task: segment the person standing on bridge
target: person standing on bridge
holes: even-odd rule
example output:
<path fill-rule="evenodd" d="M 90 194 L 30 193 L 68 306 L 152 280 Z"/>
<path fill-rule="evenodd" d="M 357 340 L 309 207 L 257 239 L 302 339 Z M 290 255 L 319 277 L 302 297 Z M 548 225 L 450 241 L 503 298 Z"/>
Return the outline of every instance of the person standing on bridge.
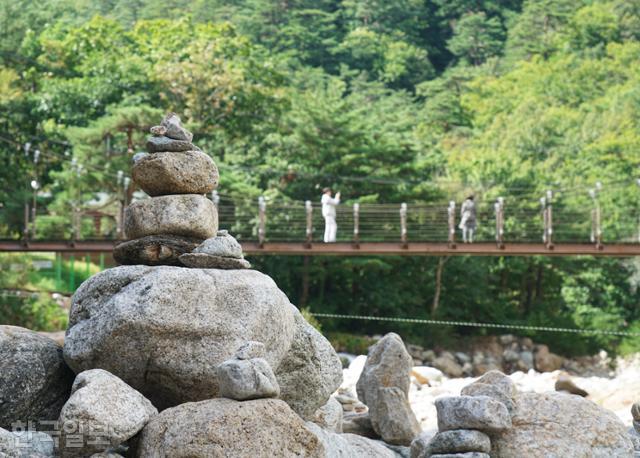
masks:
<path fill-rule="evenodd" d="M 322 215 L 325 220 L 324 243 L 331 243 L 336 241 L 337 228 L 336 217 L 336 207 L 340 202 L 340 193 L 336 192 L 335 199 L 332 195 L 332 190 L 328 187 L 323 189 L 323 194 L 321 199 L 322 209 Z"/>
<path fill-rule="evenodd" d="M 461 219 L 459 227 L 462 231 L 463 239 L 463 243 L 472 243 L 474 234 L 476 227 L 476 208 L 473 195 L 471 195 L 466 198 L 461 207 Z"/>

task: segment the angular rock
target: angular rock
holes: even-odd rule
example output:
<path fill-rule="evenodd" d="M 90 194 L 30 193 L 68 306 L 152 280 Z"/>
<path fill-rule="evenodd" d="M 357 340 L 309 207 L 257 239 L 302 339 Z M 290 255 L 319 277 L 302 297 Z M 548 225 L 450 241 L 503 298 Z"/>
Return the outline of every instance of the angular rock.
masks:
<path fill-rule="evenodd" d="M 62 431 L 60 442 L 63 457 L 86 456 L 123 443 L 139 432 L 150 419 L 158 413 L 157 409 L 142 395 L 117 377 L 102 369 L 94 369 L 79 373 L 73 384 L 71 396 L 62 409 L 60 416 Z M 79 444 L 76 436 L 80 437 Z"/>
<path fill-rule="evenodd" d="M 512 418 L 514 427 L 492 436 L 492 456 L 507 457 L 517 456 L 522 457 L 622 457 L 633 456 L 633 446 L 625 427 L 613 413 L 584 398 L 557 392 L 545 393 L 521 393 L 516 396 L 516 409 Z"/>
<path fill-rule="evenodd" d="M 132 239 L 140 238 L 152 235 L 172 235 L 204 239 L 210 237 L 216 233 L 218 228 L 218 214 L 214 204 L 208 198 L 194 194 L 161 196 L 134 202 L 125 209 L 124 227 L 127 238 Z"/>
<path fill-rule="evenodd" d="M 28 329 L 0 324 L 0 428 L 12 429 L 12 423 L 21 422 L 26 425 L 30 421 L 36 422 L 57 420 L 61 409 L 69 395 L 73 381 L 74 375 L 64 362 L 61 346 L 52 340 Z"/>
<path fill-rule="evenodd" d="M 561 368 L 563 364 L 564 360 L 561 356 L 551 353 L 546 345 L 539 345 L 535 354 L 534 357 L 535 368 L 540 372 L 552 372 Z"/>
<path fill-rule="evenodd" d="M 636 430 L 634 427 L 632 427 L 628 429 L 628 435 L 631 440 L 634 449 L 636 453 L 640 450 L 640 435 Z"/>
<path fill-rule="evenodd" d="M 342 404 L 339 402 L 332 396 L 325 405 L 316 410 L 311 421 L 319 426 L 323 429 L 329 431 L 339 433 L 343 432 L 342 426 L 343 414 Z"/>
<path fill-rule="evenodd" d="M 348 433 L 370 438 L 380 438 L 379 434 L 374 431 L 368 411 L 363 413 L 353 413 L 345 414 L 343 418 L 342 427 L 343 433 Z"/>
<path fill-rule="evenodd" d="M 275 371 L 283 399 L 291 403 L 296 411 L 312 414 L 319 407 L 326 403 L 331 393 L 340 385 L 342 372 L 339 358 L 327 340 L 310 326 L 268 276 L 252 270 L 205 270 L 174 267 L 121 266 L 103 271 L 83 283 L 73 297 L 64 350 L 66 360 L 77 372 L 94 368 L 102 368 L 117 376 L 149 399 L 160 409 L 187 402 L 212 398 L 218 396 L 219 388 L 216 367 L 233 356 L 241 345 L 249 341 L 263 342 L 266 350 L 265 359 Z"/>
<path fill-rule="evenodd" d="M 489 453 L 491 450 L 491 442 L 489 436 L 477 430 L 467 430 L 462 429 L 440 432 L 433 437 L 427 445 L 427 456 L 438 454 L 474 452 Z"/>
<path fill-rule="evenodd" d="M 438 419 L 438 428 L 440 432 L 445 431 L 459 429 L 476 429 L 485 432 L 496 433 L 511 428 L 512 424 L 510 415 L 505 405 L 487 396 L 460 396 L 458 397 L 443 397 L 436 399 L 435 403 Z"/>
<path fill-rule="evenodd" d="M 179 258 L 180 263 L 188 267 L 194 268 L 213 269 L 225 269 L 229 270 L 236 269 L 247 269 L 251 268 L 251 264 L 244 259 L 215 256 L 203 253 L 184 253 Z"/>
<path fill-rule="evenodd" d="M 578 387 L 569 376 L 565 374 L 561 374 L 558 378 L 555 383 L 555 391 L 565 391 L 571 394 L 577 395 L 583 397 L 588 397 L 588 392 Z"/>
<path fill-rule="evenodd" d="M 283 359 L 277 367 L 276 376 L 281 388 L 281 399 L 285 400 L 295 411 L 305 419 L 310 419 L 318 408 L 326 403 L 330 396 L 340 385 L 342 381 L 342 365 L 337 354 L 325 337 L 314 329 L 302 316 L 293 305 L 288 304 L 294 315 L 295 325 L 295 332 L 291 346 Z"/>
<path fill-rule="evenodd" d="M 462 367 L 456 361 L 453 357 L 443 356 L 438 357 L 432 362 L 432 366 L 441 371 L 449 377 L 453 378 L 457 378 L 462 377 L 463 373 Z"/>
<path fill-rule="evenodd" d="M 396 454 L 381 443 L 364 437 L 352 434 L 337 434 L 323 429 L 311 422 L 307 422 L 307 428 L 312 431 L 322 444 L 325 451 L 325 457 L 329 458 L 397 458 Z"/>
<path fill-rule="evenodd" d="M 142 458 L 151 457 L 170 457 L 174 458 L 199 457 L 232 457 L 243 458 L 291 456 L 326 457 L 323 445 L 315 434 L 310 431 L 302 420 L 281 400 L 263 399 L 240 402 L 228 399 L 219 398 L 195 403 L 187 403 L 165 410 L 151 420 L 142 431 L 137 449 L 137 456 Z"/>
<path fill-rule="evenodd" d="M 515 384 L 510 378 L 498 370 L 493 370 L 486 373 L 475 382 L 465 387 L 461 390 L 461 395 L 466 396 L 487 396 L 503 403 L 507 408 L 509 412 L 513 411 L 515 407 L 513 399 L 517 392 Z"/>
<path fill-rule="evenodd" d="M 206 154 L 200 151 L 187 151 L 180 153 L 164 152 L 146 155 L 134 163 L 132 170 L 132 178 L 149 196 L 158 196 L 172 194 L 205 194 L 217 188 L 219 177 L 218 169 L 212 159 Z"/>
<path fill-rule="evenodd" d="M 178 140 L 183 140 L 189 142 L 191 142 L 193 138 L 193 134 L 186 129 L 181 125 L 181 121 L 177 114 L 173 113 L 168 113 L 161 122 L 161 126 L 165 128 L 165 135 L 170 138 Z"/>
<path fill-rule="evenodd" d="M 411 409 L 408 400 L 408 395 L 412 365 L 412 360 L 405 348 L 401 338 L 396 333 L 389 333 L 376 343 L 370 350 L 364 367 L 356 386 L 359 399 L 369 407 L 369 414 L 373 428 L 382 438 L 387 443 L 403 445 L 408 445 L 420 432 L 420 426 Z"/>
<path fill-rule="evenodd" d="M 219 394 L 222 397 L 238 400 L 244 400 L 265 398 L 278 397 L 280 393 L 280 388 L 271 368 L 265 359 L 261 358 L 254 358 L 250 359 L 231 359 L 224 362 L 217 367 L 217 375 L 220 387 Z"/>
<path fill-rule="evenodd" d="M 160 265 L 183 265 L 179 260 L 180 255 L 191 252 L 203 239 L 166 235 L 152 235 L 123 242 L 115 246 L 113 253 L 113 257 L 119 264 L 126 265 L 131 265 L 140 264 L 153 266 Z"/>
<path fill-rule="evenodd" d="M 484 396 L 489 397 L 504 404 L 507 409 L 511 414 L 515 408 L 515 404 L 512 397 L 507 395 L 497 386 L 485 383 L 475 382 L 461 389 L 461 395 L 466 396 Z"/>
<path fill-rule="evenodd" d="M 633 426 L 635 430 L 639 433 L 640 433 L 640 403 L 635 403 L 632 405 L 631 412 L 633 420 Z"/>
<path fill-rule="evenodd" d="M 148 153 L 169 152 L 200 151 L 201 150 L 189 141 L 172 139 L 165 136 L 153 136 L 148 138 L 146 145 Z"/>

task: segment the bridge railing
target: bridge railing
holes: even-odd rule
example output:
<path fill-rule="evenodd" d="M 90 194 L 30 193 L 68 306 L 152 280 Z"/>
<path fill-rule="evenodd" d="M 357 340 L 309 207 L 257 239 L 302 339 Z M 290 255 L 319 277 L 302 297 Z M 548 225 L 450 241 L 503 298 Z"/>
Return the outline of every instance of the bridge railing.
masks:
<path fill-rule="evenodd" d="M 585 205 L 566 207 L 561 202 L 539 205 L 487 202 L 477 202 L 477 225 L 475 241 L 503 243 L 524 242 L 567 243 L 640 243 L 640 209 L 625 210 L 614 206 L 599 208 L 599 214 L 595 213 L 596 208 L 586 199 Z M 459 208 L 440 203 L 436 204 L 406 204 L 348 203 L 337 206 L 338 242 L 405 242 L 418 241 L 441 242 L 459 242 Z M 324 222 L 320 202 L 294 202 L 290 203 L 242 200 L 224 198 L 216 200 L 221 228 L 229 229 L 239 240 L 274 242 L 319 242 L 323 240 Z M 71 240 L 75 234 L 77 240 L 116 240 L 123 237 L 118 232 L 118 215 L 96 212 L 85 212 L 78 215 L 75 224 L 59 216 L 38 213 L 35 237 L 30 229 L 27 234 L 30 240 L 48 239 Z"/>

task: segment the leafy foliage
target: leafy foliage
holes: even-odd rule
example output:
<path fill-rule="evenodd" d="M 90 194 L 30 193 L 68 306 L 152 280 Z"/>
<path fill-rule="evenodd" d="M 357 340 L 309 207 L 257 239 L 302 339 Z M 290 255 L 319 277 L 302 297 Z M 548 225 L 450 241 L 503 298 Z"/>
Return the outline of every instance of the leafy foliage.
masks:
<path fill-rule="evenodd" d="M 599 180 L 605 184 L 599 196 L 606 240 L 637 241 L 640 204 L 636 179 L 640 162 L 640 2 L 617 0 L 572 1 L 568 0 L 337 0 L 274 2 L 265 0 L 125 1 L 45 0 L 38 2 L 0 0 L 0 230 L 4 237 L 20 238 L 25 204 L 33 200 L 32 179 L 41 185 L 35 201 L 42 212 L 38 237 L 69 237 L 72 212 L 94 209 L 116 214 L 125 196 L 120 176 L 128 176 L 131 156 L 144 148 L 145 130 L 168 110 L 177 112 L 221 169 L 221 195 L 241 198 L 235 212 L 250 214 L 258 195 L 286 202 L 316 199 L 320 188 L 327 185 L 341 190 L 345 202 L 420 202 L 443 206 L 473 191 L 485 216 L 497 196 L 506 196 L 506 234 L 519 240 L 539 240 L 538 198 L 553 188 L 555 220 L 573 222 L 566 230 L 559 224 L 555 239 L 588 241 L 591 200 L 586 191 Z M 638 264 L 621 260 L 536 258 L 452 258 L 442 265 L 442 280 L 437 284 L 438 258 L 253 258 L 254 265 L 273 276 L 294 302 L 315 311 L 608 329 L 638 329 Z M 321 320 L 323 330 L 341 337 L 343 331 L 372 334 L 393 330 L 424 344 L 441 344 L 487 330 L 464 328 L 423 328 L 415 325 Z M 603 346 L 614 350 L 621 338 L 567 335 L 557 339 L 542 333 L 534 337 L 568 353 L 592 352 Z M 632 339 L 623 339 L 621 352 L 638 347 Z M 93 236 L 91 223 L 84 221 L 80 231 Z M 490 231 L 489 224 L 481 220 L 480 231 Z M 439 304 L 433 305 L 436 289 L 440 290 Z"/>

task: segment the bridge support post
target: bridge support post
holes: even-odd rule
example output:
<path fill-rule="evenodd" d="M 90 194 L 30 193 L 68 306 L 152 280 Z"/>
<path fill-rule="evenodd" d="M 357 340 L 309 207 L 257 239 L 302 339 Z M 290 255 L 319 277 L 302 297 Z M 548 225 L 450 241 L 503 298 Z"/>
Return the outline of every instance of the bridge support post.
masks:
<path fill-rule="evenodd" d="M 456 247 L 455 240 L 455 209 L 456 205 L 454 201 L 450 201 L 448 209 L 447 208 L 448 214 L 448 241 L 449 247 L 454 248 Z"/>
<path fill-rule="evenodd" d="M 403 249 L 408 247 L 407 240 L 407 204 L 402 202 L 400 209 L 400 214 L 401 236 L 401 241 L 403 245 Z"/>
<path fill-rule="evenodd" d="M 602 238 L 601 215 L 601 209 L 598 198 L 598 194 L 601 189 L 601 183 L 597 182 L 595 188 L 589 190 L 589 196 L 592 198 L 594 207 L 591 212 L 592 225 L 591 234 L 591 242 L 595 244 L 598 249 L 602 249 Z"/>
<path fill-rule="evenodd" d="M 542 209 L 543 223 L 543 241 L 548 249 L 553 249 L 553 231 L 552 208 L 552 201 L 553 193 L 551 190 L 547 190 L 546 195 L 541 198 L 540 201 Z"/>
<path fill-rule="evenodd" d="M 497 245 L 500 249 L 504 249 L 504 198 L 499 196 L 495 204 L 496 222 L 496 241 Z"/>
<path fill-rule="evenodd" d="M 264 197 L 260 196 L 258 199 L 259 218 L 258 237 L 259 246 L 262 248 L 264 245 L 266 234 L 266 202 Z"/>
<path fill-rule="evenodd" d="M 359 203 L 354 203 L 353 206 L 353 244 L 354 248 L 359 248 L 359 209 L 360 211 Z"/>
<path fill-rule="evenodd" d="M 25 244 L 28 243 L 29 237 L 29 215 L 30 211 L 29 208 L 29 204 L 25 201 L 24 208 L 24 222 L 23 235 L 23 239 Z"/>
<path fill-rule="evenodd" d="M 306 223 L 306 246 L 309 247 L 311 246 L 313 233 L 313 218 L 312 220 L 313 213 L 313 209 L 311 200 L 305 201 Z"/>

